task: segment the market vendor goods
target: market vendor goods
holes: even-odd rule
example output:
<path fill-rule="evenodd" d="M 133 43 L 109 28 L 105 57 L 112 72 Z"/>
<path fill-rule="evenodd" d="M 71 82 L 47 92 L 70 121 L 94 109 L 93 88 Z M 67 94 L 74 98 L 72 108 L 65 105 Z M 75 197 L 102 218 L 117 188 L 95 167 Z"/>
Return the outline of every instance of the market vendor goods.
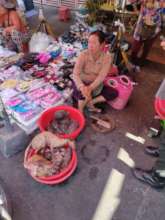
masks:
<path fill-rule="evenodd" d="M 54 133 L 60 134 L 64 135 L 62 134 L 69 134 L 75 131 L 79 126 L 78 122 L 77 121 L 70 118 L 68 112 L 63 110 L 62 110 L 60 111 L 59 111 L 54 114 L 54 118 L 53 119 L 49 125 L 48 130 Z"/>
<path fill-rule="evenodd" d="M 17 84 L 17 80 L 12 79 L 8 79 L 10 80 L 7 80 L 1 84 L 0 88 L 2 89 L 15 88 Z"/>
<path fill-rule="evenodd" d="M 54 135 L 49 132 L 43 132 L 40 134 L 36 135 L 33 139 L 31 143 L 26 150 L 25 155 L 24 165 L 30 172 L 32 176 L 42 177 L 51 176 L 55 175 L 59 173 L 68 166 L 72 156 L 72 150 L 74 147 L 74 142 L 71 141 L 67 139 L 61 139 Z M 28 157 L 29 150 L 30 152 L 33 148 L 33 152 L 30 157 L 29 155 Z"/>
<path fill-rule="evenodd" d="M 64 145 L 69 144 L 73 149 L 74 147 L 74 142 L 73 142 L 68 139 L 62 139 L 58 137 L 50 132 L 44 131 L 46 132 L 43 132 L 34 137 L 31 143 L 31 144 L 36 151 L 37 149 L 37 151 L 42 149 L 43 148 L 47 145 L 48 146 L 52 149 L 56 147 L 60 147 Z"/>
<path fill-rule="evenodd" d="M 78 110 L 77 109 L 70 106 L 64 105 L 60 105 L 62 106 L 58 106 L 52 107 L 44 111 L 41 115 L 38 121 L 38 124 L 41 131 L 45 131 L 49 129 L 48 128 L 53 120 L 54 120 L 54 116 L 56 112 L 58 112 L 62 110 L 65 110 L 67 113 L 71 121 L 72 120 L 78 122 L 78 127 L 73 132 L 69 133 L 65 134 L 67 133 L 62 134 L 56 133 L 56 135 L 62 138 L 72 139 L 72 140 L 76 138 L 80 133 L 83 129 L 85 125 L 85 119 L 82 113 Z"/>
<path fill-rule="evenodd" d="M 6 1 L 0 1 L 0 8 L 1 6 L 0 14 L 1 20 L 0 35 L 0 39 L 1 43 L 3 46 L 15 51 L 22 52 L 27 52 L 27 44 L 30 38 L 30 33 L 21 19 L 17 11 L 16 10 L 16 4 L 12 2 Z"/>
<path fill-rule="evenodd" d="M 113 11 L 114 9 L 114 4 L 110 2 L 108 2 L 103 4 L 102 4 L 100 8 L 103 10 L 109 11 Z"/>
<path fill-rule="evenodd" d="M 32 83 L 32 81 L 28 80 L 30 81 L 22 81 L 24 80 L 20 81 L 16 88 L 17 88 L 17 90 L 21 92 L 22 91 L 23 92 L 28 91 L 28 90 L 30 87 Z"/>
<path fill-rule="evenodd" d="M 29 158 L 27 163 L 28 169 L 30 169 L 31 174 L 38 177 L 48 176 L 52 176 L 57 174 L 61 172 L 62 170 L 66 168 L 68 164 L 71 159 L 71 156 L 72 152 L 70 147 L 66 148 L 67 147 L 54 148 L 52 152 L 49 147 L 45 147 L 37 154 L 35 154 L 31 157 Z"/>

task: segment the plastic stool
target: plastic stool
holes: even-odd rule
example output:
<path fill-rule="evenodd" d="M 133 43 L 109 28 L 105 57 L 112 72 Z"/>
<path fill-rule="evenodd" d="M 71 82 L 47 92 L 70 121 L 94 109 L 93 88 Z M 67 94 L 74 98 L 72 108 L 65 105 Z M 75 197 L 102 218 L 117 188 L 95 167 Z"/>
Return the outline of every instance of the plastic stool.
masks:
<path fill-rule="evenodd" d="M 69 8 L 68 8 L 65 6 L 61 6 L 59 9 L 58 13 L 59 17 L 59 20 L 66 21 L 70 18 L 70 12 Z"/>

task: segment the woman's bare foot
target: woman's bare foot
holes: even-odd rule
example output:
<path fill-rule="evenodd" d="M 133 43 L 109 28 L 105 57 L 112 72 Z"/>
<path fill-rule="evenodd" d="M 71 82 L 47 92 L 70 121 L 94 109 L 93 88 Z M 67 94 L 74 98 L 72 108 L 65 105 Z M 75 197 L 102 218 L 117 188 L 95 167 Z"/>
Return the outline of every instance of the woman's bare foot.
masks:
<path fill-rule="evenodd" d="M 79 102 L 78 100 L 78 108 L 81 113 L 85 112 L 84 111 L 84 109 L 87 103 L 87 101 L 85 99 L 84 101 L 80 100 Z"/>
<path fill-rule="evenodd" d="M 92 104 L 88 104 L 87 106 L 89 111 L 92 112 L 100 113 L 101 111 L 101 109 L 97 108 L 93 105 Z"/>

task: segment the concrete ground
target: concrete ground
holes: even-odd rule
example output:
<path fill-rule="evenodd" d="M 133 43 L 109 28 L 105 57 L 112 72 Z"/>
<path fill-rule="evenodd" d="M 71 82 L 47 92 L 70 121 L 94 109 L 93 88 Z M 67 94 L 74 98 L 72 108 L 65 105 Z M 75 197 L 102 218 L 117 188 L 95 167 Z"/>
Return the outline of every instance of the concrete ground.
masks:
<path fill-rule="evenodd" d="M 57 36 L 61 35 L 65 31 L 69 30 L 70 25 L 73 23 L 74 23 L 74 14 L 71 12 L 70 20 L 65 22 L 59 20 L 58 17 L 59 19 L 58 13 L 58 9 L 52 6 L 44 6 L 43 4 L 43 9 L 44 15 L 46 19 L 46 21 L 48 21 L 51 26 L 51 27 L 55 34 Z M 37 15 L 28 18 L 28 20 L 30 27 L 34 30 L 36 29 L 39 23 L 38 16 L 38 14 L 36 14 Z M 37 5 L 36 3 L 35 8 L 36 12 L 38 13 L 39 11 L 40 5 Z"/>
<path fill-rule="evenodd" d="M 153 104 L 154 100 L 154 96 L 164 76 L 165 66 L 150 61 L 146 66 L 142 68 L 141 72 L 137 74 L 137 79 L 138 85 L 135 85 L 133 94 L 126 108 L 121 111 L 114 110 L 110 107 L 107 109 L 108 115 L 114 119 L 116 126 L 115 130 L 105 134 L 96 132 L 91 128 L 89 120 L 87 121 L 85 130 L 81 134 L 76 142 L 76 146 L 78 158 L 78 166 L 76 171 L 70 179 L 61 184 L 52 187 L 40 184 L 34 181 L 23 167 L 23 162 L 24 152 L 16 155 L 9 159 L 5 159 L 0 154 L 0 177 L 4 181 L 10 195 L 13 207 L 13 220 L 98 220 L 159 220 L 165 220 L 165 211 L 164 207 L 165 199 L 165 190 L 159 191 L 153 189 L 137 180 L 132 176 L 131 169 L 132 164 L 148 169 L 150 169 L 156 160 L 148 156 L 144 152 L 145 145 L 158 145 L 158 139 L 152 139 L 147 136 L 149 127 L 155 114 Z M 70 26 L 69 24 L 59 23 L 58 20 L 54 20 L 57 16 L 54 11 L 53 7 L 48 9 L 54 12 L 48 15 L 48 19 L 53 22 L 59 34 Z M 128 132 L 136 136 L 144 139 L 144 145 L 125 136 Z M 48 11 L 45 11 L 47 15 Z"/>

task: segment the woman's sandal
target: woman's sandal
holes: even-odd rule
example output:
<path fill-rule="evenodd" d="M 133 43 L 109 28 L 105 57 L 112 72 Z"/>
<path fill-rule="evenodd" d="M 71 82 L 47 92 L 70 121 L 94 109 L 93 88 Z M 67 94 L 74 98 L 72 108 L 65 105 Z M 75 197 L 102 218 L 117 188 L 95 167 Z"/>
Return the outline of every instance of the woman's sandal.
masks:
<path fill-rule="evenodd" d="M 98 115 L 94 114 L 95 115 L 90 115 L 91 121 L 91 125 L 94 130 L 101 133 L 111 132 L 115 127 L 115 123 L 113 119 L 107 114 L 102 114 Z"/>
<path fill-rule="evenodd" d="M 102 112 L 102 110 L 93 106 L 89 106 L 87 107 L 89 112 L 93 112 L 100 113 Z"/>

